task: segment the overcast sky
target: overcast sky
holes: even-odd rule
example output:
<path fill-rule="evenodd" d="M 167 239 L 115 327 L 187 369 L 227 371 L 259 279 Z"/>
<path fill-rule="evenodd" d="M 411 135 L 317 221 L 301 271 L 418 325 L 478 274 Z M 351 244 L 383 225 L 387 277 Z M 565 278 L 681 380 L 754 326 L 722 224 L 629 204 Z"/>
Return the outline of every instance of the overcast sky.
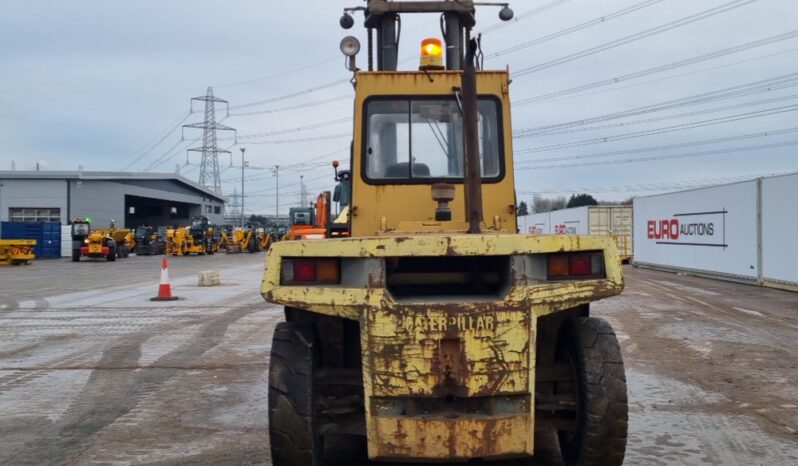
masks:
<path fill-rule="evenodd" d="M 299 177 L 304 174 L 310 194 L 332 187 L 330 159 L 347 157 L 352 108 L 350 83 L 337 45 L 342 37 L 352 32 L 366 42 L 360 14 L 353 30 L 346 32 L 337 25 L 343 7 L 363 4 L 357 0 L 261 1 L 172 1 L 28 0 L 5 3 L 0 22 L 0 169 L 32 169 L 38 161 L 43 169 L 121 170 L 173 172 L 178 164 L 183 175 L 197 180 L 199 153 L 185 154 L 200 130 L 170 131 L 174 126 L 202 121 L 201 104 L 188 116 L 189 101 L 213 85 L 216 95 L 231 102 L 231 116 L 218 112 L 222 123 L 236 128 L 254 169 L 247 173 L 248 211 L 274 213 L 274 175 L 264 168 L 280 164 L 280 211 L 299 201 Z M 798 73 L 798 33 L 761 44 L 761 40 L 798 30 L 798 11 L 793 0 L 526 0 L 511 2 L 517 19 L 498 27 L 498 8 L 482 7 L 478 12 L 478 30 L 486 30 L 483 40 L 486 68 L 511 68 L 517 187 L 521 201 L 537 193 L 564 193 L 586 187 L 600 199 L 616 200 L 653 191 L 798 170 L 798 79 L 791 73 Z M 415 68 L 421 38 L 440 35 L 435 16 L 405 17 L 400 54 L 406 68 Z M 240 172 L 226 156 L 221 159 L 225 195 L 240 183 Z M 658 67 L 739 46 L 739 50 L 727 52 L 662 69 Z M 220 132 L 219 146 L 232 149 L 238 166 L 241 152 Z M 634 110 L 629 117 L 579 121 Z M 698 102 L 680 100 L 662 110 L 660 104 L 701 95 L 707 97 Z M 533 42 L 511 53 L 513 46 Z M 293 98 L 274 99 L 300 92 Z M 733 88 L 731 95 L 717 92 Z"/>

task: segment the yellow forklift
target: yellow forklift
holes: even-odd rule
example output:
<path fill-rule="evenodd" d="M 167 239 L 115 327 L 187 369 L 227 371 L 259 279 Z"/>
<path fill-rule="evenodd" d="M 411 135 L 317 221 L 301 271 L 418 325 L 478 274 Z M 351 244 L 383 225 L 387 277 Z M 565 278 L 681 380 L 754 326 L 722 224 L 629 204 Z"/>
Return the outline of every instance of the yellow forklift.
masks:
<path fill-rule="evenodd" d="M 480 39 L 473 37 L 475 1 L 403 1 L 367 0 L 365 5 L 346 10 L 340 24 L 349 29 L 354 23 L 351 11 L 364 12 L 368 40 L 368 70 L 361 70 L 355 60 L 361 46 L 354 36 L 341 41 L 355 89 L 349 209 L 346 221 L 349 238 L 275 242 L 267 256 L 261 291 L 267 301 L 285 306 L 285 321 L 277 325 L 273 338 L 269 374 L 269 425 L 273 466 L 290 466 L 350 463 L 329 461 L 332 450 L 353 439 L 349 462 L 367 458 L 375 462 L 458 462 L 505 459 L 531 464 L 545 439 L 551 440 L 566 466 L 621 466 L 627 439 L 627 398 L 625 374 L 618 340 L 608 322 L 591 315 L 590 303 L 622 293 L 623 281 L 615 243 L 608 237 L 566 235 L 532 236 L 517 233 L 509 70 L 482 70 Z M 415 13 L 440 14 L 444 39 L 423 40 L 419 70 L 397 70 L 399 16 Z M 500 3 L 502 20 L 512 19 L 512 10 Z"/>

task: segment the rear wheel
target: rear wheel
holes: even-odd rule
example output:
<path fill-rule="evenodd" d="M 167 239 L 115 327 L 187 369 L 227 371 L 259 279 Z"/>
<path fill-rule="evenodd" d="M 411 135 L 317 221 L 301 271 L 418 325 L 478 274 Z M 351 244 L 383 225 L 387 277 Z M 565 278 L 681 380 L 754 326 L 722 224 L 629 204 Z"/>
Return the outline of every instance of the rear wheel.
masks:
<path fill-rule="evenodd" d="M 581 317 L 573 320 L 571 325 L 566 326 L 558 344 L 556 359 L 559 364 L 563 364 L 571 369 L 572 381 L 558 384 L 556 392 L 557 398 L 573 400 L 573 424 L 559 427 L 557 432 L 564 461 L 567 466 L 622 466 L 626 448 L 628 411 L 626 382 L 620 346 L 612 327 L 602 319 L 590 317 Z"/>
<path fill-rule="evenodd" d="M 257 252 L 257 242 L 254 236 L 250 238 L 248 245 L 248 251 L 249 253 L 253 253 Z"/>
<path fill-rule="evenodd" d="M 115 247 L 111 247 L 106 257 L 106 260 L 111 262 L 116 261 L 117 255 L 116 249 Z"/>
<path fill-rule="evenodd" d="M 79 262 L 80 260 L 81 252 L 80 254 L 80 249 L 73 249 L 72 252 L 72 262 Z"/>
<path fill-rule="evenodd" d="M 316 430 L 316 421 L 313 409 L 314 392 L 313 385 L 313 375 L 319 359 L 315 336 L 311 326 L 297 322 L 283 322 L 277 325 L 273 337 L 269 373 L 269 431 L 271 446 L 272 461 L 274 466 L 314 466 L 321 465 L 321 438 Z"/>

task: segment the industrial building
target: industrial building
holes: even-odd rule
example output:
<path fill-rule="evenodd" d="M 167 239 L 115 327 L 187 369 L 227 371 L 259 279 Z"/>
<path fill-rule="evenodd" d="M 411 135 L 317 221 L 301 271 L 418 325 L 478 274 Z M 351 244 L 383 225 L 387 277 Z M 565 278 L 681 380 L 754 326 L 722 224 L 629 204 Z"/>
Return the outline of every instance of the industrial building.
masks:
<path fill-rule="evenodd" d="M 118 227 L 133 228 L 140 225 L 189 225 L 192 216 L 203 215 L 209 218 L 210 222 L 220 224 L 224 222 L 225 197 L 176 174 L 168 173 L 91 172 L 81 171 L 0 171 L 0 221 L 23 222 L 58 222 L 65 225 L 75 218 L 91 218 L 94 225 L 106 227 L 113 219 Z"/>

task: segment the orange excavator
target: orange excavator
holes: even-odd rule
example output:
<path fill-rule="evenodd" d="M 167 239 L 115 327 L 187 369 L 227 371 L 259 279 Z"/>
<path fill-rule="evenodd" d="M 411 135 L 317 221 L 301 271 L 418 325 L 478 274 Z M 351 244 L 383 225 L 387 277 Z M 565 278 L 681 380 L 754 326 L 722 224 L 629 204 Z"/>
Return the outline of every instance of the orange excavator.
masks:
<path fill-rule="evenodd" d="M 289 214 L 291 227 L 287 235 L 287 239 L 292 240 L 303 240 L 324 239 L 327 235 L 327 226 L 329 222 L 330 211 L 329 210 L 331 193 L 328 190 L 319 194 L 314 205 L 309 207 L 297 207 L 289 209 Z"/>
<path fill-rule="evenodd" d="M 291 225 L 290 231 L 285 235 L 287 240 L 309 240 L 349 236 L 348 219 L 349 205 L 349 171 L 338 170 L 339 161 L 333 161 L 333 167 L 335 171 L 335 179 L 337 183 L 334 196 L 328 191 L 324 191 L 317 196 L 315 203 L 308 207 L 297 207 L 289 209 L 289 214 Z M 333 217 L 332 202 L 337 202 L 339 207 L 338 218 Z"/>

